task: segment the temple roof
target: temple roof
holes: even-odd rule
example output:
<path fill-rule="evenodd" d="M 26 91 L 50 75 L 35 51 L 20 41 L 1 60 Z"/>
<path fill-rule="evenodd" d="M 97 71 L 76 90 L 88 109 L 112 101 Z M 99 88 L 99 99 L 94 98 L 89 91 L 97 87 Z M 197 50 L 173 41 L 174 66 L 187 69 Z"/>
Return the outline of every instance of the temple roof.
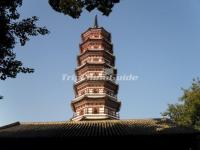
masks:
<path fill-rule="evenodd" d="M 167 119 L 134 119 L 130 120 L 107 120 L 85 121 L 80 121 L 74 122 L 76 121 L 56 122 L 48 122 L 22 123 L 18 122 L 0 128 L 0 138 L 10 137 L 14 138 L 18 138 L 20 137 L 24 138 L 31 137 L 35 138 L 36 137 L 80 137 L 103 136 L 131 136 L 146 135 L 150 135 L 171 134 L 169 135 L 178 134 L 193 134 L 198 133 L 196 130 L 175 125 L 174 123 Z"/>

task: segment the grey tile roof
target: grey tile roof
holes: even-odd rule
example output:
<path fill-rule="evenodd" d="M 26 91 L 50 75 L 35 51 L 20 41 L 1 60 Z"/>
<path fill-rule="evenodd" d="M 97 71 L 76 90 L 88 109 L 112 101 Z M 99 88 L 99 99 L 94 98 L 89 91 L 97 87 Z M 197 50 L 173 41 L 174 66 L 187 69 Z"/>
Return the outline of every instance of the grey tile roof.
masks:
<path fill-rule="evenodd" d="M 24 138 L 31 137 L 79 137 L 104 136 L 134 136 L 143 135 L 166 134 L 193 134 L 198 132 L 192 129 L 179 126 L 176 125 L 169 120 L 163 119 L 133 119 L 131 120 L 109 120 L 87 121 L 82 121 L 76 122 L 72 121 L 60 122 L 46 122 L 20 123 L 16 123 L 6 126 L 0 128 L 0 138 L 10 137 L 14 138 L 18 138 L 20 137 Z"/>

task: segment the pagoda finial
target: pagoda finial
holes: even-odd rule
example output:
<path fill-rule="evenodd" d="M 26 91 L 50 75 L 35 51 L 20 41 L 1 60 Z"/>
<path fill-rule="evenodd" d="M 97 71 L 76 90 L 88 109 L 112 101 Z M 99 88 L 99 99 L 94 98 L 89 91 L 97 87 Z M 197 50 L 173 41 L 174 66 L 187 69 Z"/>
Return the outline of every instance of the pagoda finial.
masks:
<path fill-rule="evenodd" d="M 94 24 L 94 28 L 98 28 L 98 19 L 96 14 Z"/>

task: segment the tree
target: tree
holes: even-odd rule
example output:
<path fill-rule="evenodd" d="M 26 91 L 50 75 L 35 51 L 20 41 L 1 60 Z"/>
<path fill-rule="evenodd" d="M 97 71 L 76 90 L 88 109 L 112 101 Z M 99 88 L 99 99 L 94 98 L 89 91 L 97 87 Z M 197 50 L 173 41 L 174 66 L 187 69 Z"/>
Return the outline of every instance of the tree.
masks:
<path fill-rule="evenodd" d="M 108 16 L 112 11 L 112 9 L 115 4 L 120 2 L 120 0 L 49 0 L 49 3 L 54 10 L 58 12 L 62 13 L 69 16 L 73 18 L 79 18 L 83 10 L 85 9 L 90 12 L 96 8 L 99 11 L 103 13 L 101 14 Z"/>
<path fill-rule="evenodd" d="M 18 73 L 30 73 L 34 72 L 34 69 L 26 67 L 24 67 L 21 61 L 16 59 L 16 54 L 13 49 L 14 49 L 16 44 L 20 41 L 21 46 L 24 46 L 31 36 L 44 35 L 50 32 L 44 27 L 39 27 L 35 25 L 38 20 L 39 19 L 35 16 L 25 19 L 20 20 L 20 15 L 17 10 L 17 8 L 22 6 L 23 0 L 0 0 L 0 80 L 5 80 L 8 78 L 15 78 Z M 119 2 L 119 0 L 49 0 L 49 3 L 54 10 L 58 12 L 63 13 L 72 17 L 73 18 L 79 18 L 80 14 L 81 14 L 83 9 L 90 11 L 94 10 L 96 8 L 105 15 L 108 16 L 112 10 L 114 4 Z M 1 100 L 4 97 L 0 97 Z"/>
<path fill-rule="evenodd" d="M 187 89 L 181 89 L 183 90 L 183 94 L 180 98 L 179 103 L 173 104 L 169 104 L 168 107 L 167 111 L 162 114 L 163 116 L 167 116 L 168 117 L 175 122 L 180 125 L 192 127 L 200 130 L 200 81 L 198 77 L 197 79 L 193 79 L 193 81 L 191 87 Z"/>
<path fill-rule="evenodd" d="M 16 54 L 13 50 L 18 41 L 20 42 L 21 46 L 24 46 L 31 36 L 44 35 L 50 32 L 44 27 L 37 27 L 35 22 L 39 19 L 35 16 L 29 18 L 20 20 L 20 15 L 17 10 L 17 8 L 22 6 L 22 0 L 1 0 L 0 3 L 0 80 L 4 80 L 8 78 L 15 78 L 18 73 L 32 73 L 35 69 L 28 68 L 23 66 L 22 62 L 16 59 Z M 49 3 L 54 10 L 58 12 L 63 13 L 72 17 L 73 18 L 78 18 L 81 14 L 83 9 L 90 11 L 94 10 L 96 8 L 105 15 L 109 15 L 114 5 L 120 1 L 118 0 L 49 0 Z"/>
<path fill-rule="evenodd" d="M 35 70 L 23 66 L 22 62 L 16 59 L 16 54 L 13 50 L 18 41 L 20 42 L 21 46 L 24 46 L 31 36 L 44 35 L 49 33 L 49 31 L 44 27 L 37 27 L 35 23 L 39 19 L 35 16 L 34 16 L 30 18 L 19 20 L 20 19 L 20 15 L 17 10 L 17 8 L 22 6 L 22 0 L 0 0 L 0 80 L 4 80 L 7 78 L 15 78 L 18 73 L 31 73 Z"/>

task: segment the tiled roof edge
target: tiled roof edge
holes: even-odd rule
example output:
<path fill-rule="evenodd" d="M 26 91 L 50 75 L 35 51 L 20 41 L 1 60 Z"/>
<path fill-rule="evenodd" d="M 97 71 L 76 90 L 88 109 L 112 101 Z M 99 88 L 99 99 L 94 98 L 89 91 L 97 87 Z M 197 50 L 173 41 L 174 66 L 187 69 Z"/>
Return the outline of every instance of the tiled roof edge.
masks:
<path fill-rule="evenodd" d="M 0 126 L 0 130 L 12 127 L 20 125 L 20 122 L 15 122 L 1 127 Z"/>

